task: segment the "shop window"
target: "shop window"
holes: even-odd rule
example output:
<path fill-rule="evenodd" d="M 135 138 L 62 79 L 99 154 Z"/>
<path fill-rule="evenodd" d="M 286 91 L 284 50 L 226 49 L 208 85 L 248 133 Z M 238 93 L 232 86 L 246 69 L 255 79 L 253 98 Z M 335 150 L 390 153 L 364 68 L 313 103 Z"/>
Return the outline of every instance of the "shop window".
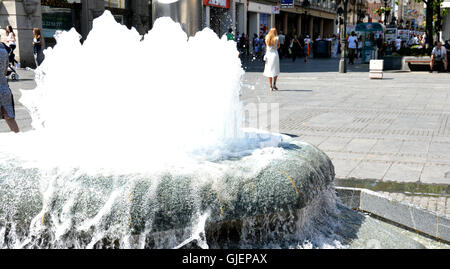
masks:
<path fill-rule="evenodd" d="M 80 22 L 81 10 L 81 0 L 41 0 L 42 20 L 42 29 L 41 34 L 45 41 L 45 46 L 50 47 L 54 46 L 56 42 L 54 35 L 59 31 L 67 31 L 74 27 L 79 33 L 81 26 Z"/>
<path fill-rule="evenodd" d="M 110 11 L 114 17 L 117 22 L 127 26 L 129 28 L 131 28 L 132 24 L 132 13 L 130 9 L 131 3 L 130 5 L 131 0 L 104 0 L 105 4 L 105 9 Z"/>
<path fill-rule="evenodd" d="M 260 22 L 259 31 L 260 35 L 263 34 L 267 34 L 269 30 L 269 24 L 270 18 L 268 14 L 260 14 Z"/>
<path fill-rule="evenodd" d="M 105 2 L 105 7 L 110 8 L 114 8 L 125 9 L 126 5 L 125 0 L 104 0 Z"/>

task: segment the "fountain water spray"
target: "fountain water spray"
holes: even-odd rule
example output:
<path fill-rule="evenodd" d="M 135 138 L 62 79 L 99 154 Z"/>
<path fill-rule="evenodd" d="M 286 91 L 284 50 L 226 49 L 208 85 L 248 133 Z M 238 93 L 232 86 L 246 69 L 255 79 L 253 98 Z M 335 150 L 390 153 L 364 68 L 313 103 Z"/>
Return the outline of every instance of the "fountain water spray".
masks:
<path fill-rule="evenodd" d="M 244 72 L 234 43 L 219 39 L 211 30 L 205 29 L 189 39 L 178 24 L 167 18 L 157 20 L 154 27 L 143 39 L 134 29 L 130 30 L 116 22 L 108 11 L 103 16 L 95 20 L 93 29 L 82 46 L 79 41 L 80 35 L 74 30 L 58 34 L 56 48 L 45 51 L 46 60 L 38 69 L 37 89 L 25 92 L 20 101 L 30 110 L 35 131 L 15 137 L 11 136 L 3 140 L 2 151 L 60 167 L 76 165 L 95 172 L 100 168 L 116 170 L 123 172 L 152 171 L 154 167 L 160 167 L 165 163 L 177 164 L 188 163 L 192 158 L 186 154 L 196 152 L 199 158 L 210 159 L 218 158 L 233 145 L 241 152 L 249 143 L 242 141 L 241 118 L 242 107 L 239 97 L 241 78 Z"/>

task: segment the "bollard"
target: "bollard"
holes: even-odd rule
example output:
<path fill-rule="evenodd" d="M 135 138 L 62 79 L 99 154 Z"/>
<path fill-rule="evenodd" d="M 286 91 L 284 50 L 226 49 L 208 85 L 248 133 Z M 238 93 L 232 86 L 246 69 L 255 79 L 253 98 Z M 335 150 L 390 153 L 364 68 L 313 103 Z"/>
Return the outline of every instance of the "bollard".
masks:
<path fill-rule="evenodd" d="M 370 60 L 370 67 L 369 78 L 372 79 L 382 79 L 383 77 L 383 70 L 384 60 Z"/>

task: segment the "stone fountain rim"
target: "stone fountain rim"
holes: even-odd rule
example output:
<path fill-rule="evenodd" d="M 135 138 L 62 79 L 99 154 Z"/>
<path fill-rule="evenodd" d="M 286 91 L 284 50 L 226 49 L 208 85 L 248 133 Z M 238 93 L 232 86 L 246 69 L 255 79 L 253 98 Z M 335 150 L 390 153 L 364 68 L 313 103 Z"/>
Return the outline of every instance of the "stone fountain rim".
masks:
<path fill-rule="evenodd" d="M 369 213 L 375 217 L 388 221 L 398 226 L 426 236 L 438 241 L 450 244 L 450 217 L 442 214 L 424 209 L 410 203 L 395 200 L 382 194 L 367 189 L 346 187 L 336 187 L 337 195 L 346 206 L 358 211 Z"/>

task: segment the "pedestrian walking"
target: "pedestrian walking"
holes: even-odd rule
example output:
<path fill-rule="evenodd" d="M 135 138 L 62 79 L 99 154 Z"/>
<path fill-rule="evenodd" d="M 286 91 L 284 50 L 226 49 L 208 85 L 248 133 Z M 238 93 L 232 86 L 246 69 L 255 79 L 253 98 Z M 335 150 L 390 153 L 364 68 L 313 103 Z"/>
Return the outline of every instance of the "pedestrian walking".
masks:
<path fill-rule="evenodd" d="M 279 53 L 280 59 L 284 57 L 285 53 L 285 42 L 286 38 L 284 34 L 280 31 L 279 35 L 278 36 L 280 44 Z"/>
<path fill-rule="evenodd" d="M 383 36 L 380 34 L 379 34 L 376 40 L 377 55 L 377 59 L 381 59 L 384 55 L 384 43 Z"/>
<path fill-rule="evenodd" d="M 311 49 L 312 41 L 309 36 L 310 35 L 306 35 L 306 38 L 304 40 L 304 45 L 305 63 L 308 63 L 308 58 L 310 54 Z"/>
<path fill-rule="evenodd" d="M 362 58 L 362 54 L 363 44 L 362 36 L 359 36 L 358 40 L 356 56 L 357 60 L 359 58 Z"/>
<path fill-rule="evenodd" d="M 354 31 L 353 31 L 347 41 L 348 41 L 349 55 L 349 64 L 354 64 L 354 60 L 357 46 L 358 46 L 358 42 L 357 37 Z"/>
<path fill-rule="evenodd" d="M 15 60 L 15 56 L 14 51 L 16 48 L 16 42 L 17 42 L 15 34 L 11 25 L 8 25 L 6 28 L 6 32 L 7 38 L 6 40 L 8 45 L 11 50 L 11 51 L 9 55 L 9 62 L 13 63 L 12 64 L 17 66 L 18 62 Z"/>
<path fill-rule="evenodd" d="M 36 66 L 36 69 L 39 65 L 38 59 L 41 49 L 41 34 L 39 29 L 38 28 L 34 28 L 33 31 L 33 43 L 32 41 L 33 47 L 33 53 Z"/>
<path fill-rule="evenodd" d="M 227 33 L 226 36 L 228 41 L 235 41 L 235 36 L 234 36 L 232 28 L 229 28 Z"/>
<path fill-rule="evenodd" d="M 248 35 L 245 35 L 244 44 L 245 42 L 244 46 L 245 46 L 244 50 L 246 54 L 247 57 L 251 56 L 250 55 L 250 35 L 246 36 Z"/>
<path fill-rule="evenodd" d="M 253 49 L 253 55 L 255 59 L 257 59 L 259 54 L 259 38 L 257 34 L 255 33 L 253 37 L 252 43 Z"/>
<path fill-rule="evenodd" d="M 402 38 L 401 40 L 400 36 L 397 36 L 396 40 L 395 41 L 395 50 L 398 51 L 401 49 L 402 45 Z"/>
<path fill-rule="evenodd" d="M 292 57 L 292 61 L 295 62 L 297 57 L 299 54 L 301 50 L 301 43 L 299 41 L 297 36 L 294 36 L 291 42 Z"/>
<path fill-rule="evenodd" d="M 269 79 L 270 91 L 271 92 L 274 90 L 278 90 L 276 84 L 280 70 L 280 61 L 278 51 L 279 47 L 280 49 L 280 44 L 276 28 L 271 28 L 268 34 L 265 39 L 266 47 L 266 53 L 264 57 L 265 63 L 265 67 L 263 75 Z"/>
<path fill-rule="evenodd" d="M 8 67 L 9 59 L 9 55 L 5 46 L 6 45 L 0 44 L 0 71 L 1 69 L 0 76 L 0 119 L 4 119 L 12 132 L 19 133 L 19 128 L 15 120 L 15 116 L 14 101 L 12 93 L 9 87 L 6 75 Z"/>
<path fill-rule="evenodd" d="M 265 53 L 266 49 L 265 37 L 262 33 L 259 38 L 259 43 L 261 55 Z"/>

